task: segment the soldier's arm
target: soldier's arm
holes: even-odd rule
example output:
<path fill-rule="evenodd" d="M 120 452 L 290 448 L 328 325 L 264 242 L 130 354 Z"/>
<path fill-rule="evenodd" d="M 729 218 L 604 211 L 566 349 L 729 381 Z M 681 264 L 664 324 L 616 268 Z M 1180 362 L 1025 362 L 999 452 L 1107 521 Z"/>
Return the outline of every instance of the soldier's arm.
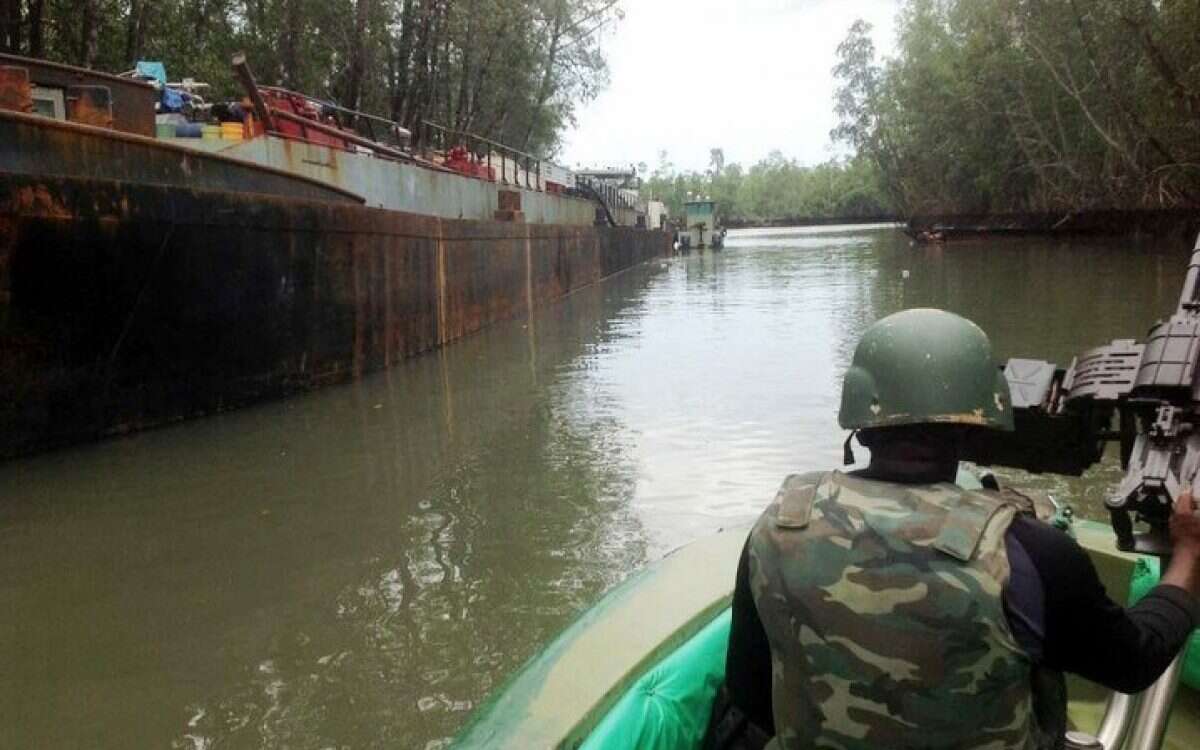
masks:
<path fill-rule="evenodd" d="M 1188 592 L 1194 597 L 1200 597 L 1200 518 L 1197 514 L 1192 492 L 1188 490 L 1181 493 L 1176 502 L 1170 524 L 1173 552 L 1169 566 L 1160 580 L 1161 584 L 1175 586 Z"/>
<path fill-rule="evenodd" d="M 770 647 L 766 632 L 756 609 L 750 585 L 748 541 L 742 552 L 737 570 L 733 595 L 731 629 L 726 664 L 726 684 L 732 700 L 760 727 L 769 734 L 775 734 L 771 700 L 772 672 Z"/>
<path fill-rule="evenodd" d="M 1132 694 L 1150 685 L 1171 662 L 1200 620 L 1200 603 L 1192 592 L 1169 583 L 1157 586 L 1134 607 L 1127 609 L 1110 599 L 1085 551 L 1067 534 L 1032 519 L 1021 518 L 1011 528 L 1031 558 L 1045 588 L 1045 633 L 1043 656 L 1046 666 L 1079 675 L 1115 690 Z"/>

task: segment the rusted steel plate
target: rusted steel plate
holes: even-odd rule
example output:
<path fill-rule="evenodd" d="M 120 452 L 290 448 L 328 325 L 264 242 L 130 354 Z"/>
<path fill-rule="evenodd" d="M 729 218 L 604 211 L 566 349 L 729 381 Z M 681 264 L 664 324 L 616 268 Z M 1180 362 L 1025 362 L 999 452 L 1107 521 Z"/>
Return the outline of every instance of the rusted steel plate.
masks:
<path fill-rule="evenodd" d="M 80 124 L 103 128 L 112 128 L 114 123 L 111 90 L 108 86 L 86 85 L 67 87 L 65 101 L 66 99 L 67 120 Z"/>
<path fill-rule="evenodd" d="M 27 69 L 21 67 L 0 65 L 0 109 L 12 110 L 17 112 L 28 113 L 33 111 L 32 91 Z"/>
<path fill-rule="evenodd" d="M 522 210 L 521 199 L 521 192 L 512 190 L 498 190 L 498 211 L 506 211 L 519 212 Z"/>
<path fill-rule="evenodd" d="M 7 456 L 206 414 L 355 377 L 454 340 L 502 319 L 524 314 L 602 276 L 670 251 L 667 234 L 629 229 L 599 230 L 447 220 L 345 204 L 165 185 L 0 173 L 0 455 Z"/>
<path fill-rule="evenodd" d="M 112 107 L 112 126 L 124 132 L 153 137 L 155 130 L 155 103 L 159 97 L 153 86 L 145 82 L 47 61 L 0 53 L 0 65 L 22 68 L 28 71 L 28 79 L 31 84 L 65 92 L 71 86 L 104 86 L 110 90 Z"/>
<path fill-rule="evenodd" d="M 58 122 L 35 116 L 0 110 L 0 171 L 34 176 L 43 174 L 86 175 L 93 178 L 189 187 L 243 193 L 259 193 L 306 199 L 345 202 L 362 202 L 357 195 L 317 181 L 259 165 L 184 148 L 161 141 L 67 122 Z"/>

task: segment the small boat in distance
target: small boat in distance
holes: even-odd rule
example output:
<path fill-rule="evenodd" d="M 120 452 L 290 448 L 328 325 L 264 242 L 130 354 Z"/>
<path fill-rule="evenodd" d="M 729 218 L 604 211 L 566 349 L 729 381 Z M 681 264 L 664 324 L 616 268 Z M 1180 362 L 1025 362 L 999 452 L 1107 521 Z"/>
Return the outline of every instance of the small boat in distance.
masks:
<path fill-rule="evenodd" d="M 685 223 L 677 238 L 680 249 L 685 251 L 694 248 L 701 250 L 708 248 L 715 250 L 722 249 L 727 230 L 719 224 L 715 201 L 708 199 L 698 199 L 685 202 Z"/>

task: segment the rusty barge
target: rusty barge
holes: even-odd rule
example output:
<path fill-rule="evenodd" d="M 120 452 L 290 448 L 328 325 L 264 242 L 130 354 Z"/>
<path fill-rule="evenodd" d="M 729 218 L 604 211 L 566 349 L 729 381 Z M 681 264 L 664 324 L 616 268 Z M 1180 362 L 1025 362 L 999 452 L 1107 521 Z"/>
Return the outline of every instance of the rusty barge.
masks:
<path fill-rule="evenodd" d="M 144 83 L 22 58 L 0 56 L 0 458 L 197 417 L 350 379 L 441 346 L 495 322 L 521 315 L 616 272 L 671 252 L 669 235 L 646 229 L 635 206 L 608 205 L 555 189 L 529 161 L 501 174 L 470 175 L 422 155 L 348 134 L 306 139 L 314 123 L 299 123 L 300 136 L 271 127 L 271 119 L 247 122 L 248 138 L 219 142 L 154 137 L 154 89 Z"/>

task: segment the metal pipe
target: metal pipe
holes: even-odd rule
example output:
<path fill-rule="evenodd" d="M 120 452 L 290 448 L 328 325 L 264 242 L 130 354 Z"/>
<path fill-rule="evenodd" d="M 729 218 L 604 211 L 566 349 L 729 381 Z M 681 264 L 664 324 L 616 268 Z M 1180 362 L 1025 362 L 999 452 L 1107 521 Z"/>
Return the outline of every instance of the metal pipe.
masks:
<path fill-rule="evenodd" d="M 500 156 L 500 182 L 530 189 L 544 190 L 540 169 L 540 158 L 489 139 L 464 131 L 454 131 L 428 120 L 421 120 L 419 126 L 438 135 L 445 147 L 449 136 L 456 140 L 461 139 L 468 144 L 486 144 L 489 148 L 489 166 L 491 162 L 491 151 L 495 150 Z M 508 163 L 512 164 L 511 179 L 508 173 Z M 533 168 L 539 169 L 536 174 L 530 173 Z"/>
<path fill-rule="evenodd" d="M 380 116 L 341 106 L 334 102 L 315 98 L 292 90 L 277 86 L 259 86 L 260 91 L 274 92 L 278 94 L 300 98 L 354 117 L 387 125 L 394 130 L 397 139 L 411 139 L 412 133 L 397 122 Z"/>
<path fill-rule="evenodd" d="M 521 157 L 536 158 L 531 154 L 527 153 L 490 139 L 481 136 L 470 134 L 481 142 L 491 145 L 499 150 L 508 152 L 514 157 Z M 422 120 L 422 123 L 429 128 L 442 132 L 452 132 L 447 128 L 428 120 Z"/>
<path fill-rule="evenodd" d="M 270 109 L 263 98 L 248 64 L 244 53 L 240 52 L 234 55 L 232 59 L 232 66 L 238 78 L 250 99 L 256 114 L 266 131 L 276 130 Z"/>
<path fill-rule="evenodd" d="M 1169 715 L 1181 675 L 1185 649 L 1181 651 L 1155 683 L 1143 693 L 1140 705 L 1128 742 L 1125 746 L 1126 750 L 1159 750 L 1166 731 Z"/>
<path fill-rule="evenodd" d="M 317 131 L 372 150 L 382 155 L 401 160 L 412 160 L 412 156 L 406 153 L 392 149 L 352 133 L 341 130 L 280 109 L 271 108 L 270 113 L 275 117 L 284 119 L 298 124 L 305 128 L 310 128 Z"/>
<path fill-rule="evenodd" d="M 1108 699 L 1103 719 L 1096 735 L 1097 739 L 1105 750 L 1117 750 L 1125 740 L 1130 724 L 1138 705 L 1138 699 L 1134 696 L 1117 692 L 1112 692 Z"/>

